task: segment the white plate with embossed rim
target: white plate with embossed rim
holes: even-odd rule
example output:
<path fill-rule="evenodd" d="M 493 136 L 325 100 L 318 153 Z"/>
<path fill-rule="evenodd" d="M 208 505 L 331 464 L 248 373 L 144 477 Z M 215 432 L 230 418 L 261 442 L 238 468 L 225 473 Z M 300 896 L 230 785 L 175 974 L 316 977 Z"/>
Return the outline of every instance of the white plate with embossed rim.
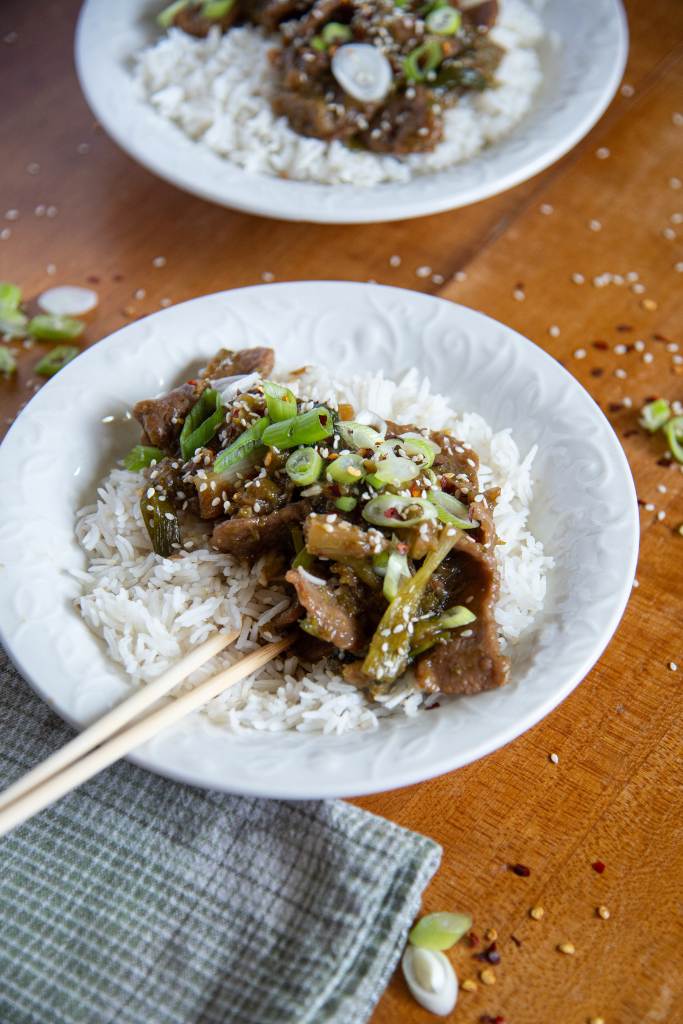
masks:
<path fill-rule="evenodd" d="M 246 171 L 185 136 L 180 129 L 162 118 L 136 94 L 131 73 L 132 58 L 159 35 L 152 16 L 162 4 L 156 0 L 85 0 L 77 27 L 76 62 L 81 85 L 92 110 L 108 133 L 129 155 L 158 176 L 199 197 L 251 213 L 283 219 L 325 223 L 362 223 L 398 220 L 432 214 L 478 202 L 525 181 L 560 159 L 586 135 L 606 110 L 621 80 L 628 51 L 628 29 L 621 0 L 548 0 L 542 14 L 548 37 L 540 52 L 544 79 L 531 111 L 510 135 L 467 162 L 437 173 L 420 176 L 407 183 L 386 183 L 372 187 L 321 184 L 287 180 Z"/>
<path fill-rule="evenodd" d="M 549 355 L 509 328 L 473 310 L 423 294 L 382 286 L 337 282 L 305 282 L 252 287 L 195 299 L 131 324 L 85 352 L 44 387 L 20 415 L 0 449 L 0 489 L 4 497 L 0 531 L 0 637 L 17 666 L 36 691 L 72 724 L 83 726 L 124 696 L 128 682 L 72 605 L 78 589 L 68 570 L 85 564 L 74 536 L 74 511 L 92 499 L 98 482 L 139 437 L 137 426 L 123 416 L 136 400 L 174 384 L 221 345 L 274 344 L 282 370 L 317 360 L 344 376 L 364 367 L 393 376 L 414 365 L 461 409 L 479 412 L 498 430 L 509 425 L 523 453 L 538 443 L 531 528 L 555 560 L 543 614 L 514 652 L 510 685 L 495 692 L 447 701 L 429 713 L 385 719 L 375 731 L 330 738 L 298 733 L 233 735 L 197 715 L 142 747 L 132 760 L 158 773 L 199 786 L 245 794 L 292 799 L 358 795 L 403 786 L 455 769 L 504 745 L 540 720 L 580 682 L 601 654 L 617 626 L 629 596 L 637 559 L 639 523 L 634 485 L 624 453 L 607 420 L 584 389 Z M 36 480 L 47 503 L 36 500 Z"/>

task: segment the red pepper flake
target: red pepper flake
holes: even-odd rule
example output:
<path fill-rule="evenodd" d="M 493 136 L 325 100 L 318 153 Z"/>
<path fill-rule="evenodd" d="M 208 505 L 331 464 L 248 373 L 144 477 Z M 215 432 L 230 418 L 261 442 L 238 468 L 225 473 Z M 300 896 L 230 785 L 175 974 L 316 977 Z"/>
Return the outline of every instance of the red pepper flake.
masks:
<path fill-rule="evenodd" d="M 531 869 L 525 865 L 518 863 L 512 865 L 508 865 L 508 869 L 516 875 L 520 877 L 529 877 L 531 873 Z"/>
<path fill-rule="evenodd" d="M 494 1016 L 487 1013 L 483 1013 L 485 1014 L 480 1015 L 479 1020 L 480 1024 L 506 1024 L 506 1019 L 503 1015 L 498 1015 Z"/>
<path fill-rule="evenodd" d="M 96 275 L 88 275 L 86 278 L 87 283 L 94 284 L 99 284 L 101 279 Z"/>
<path fill-rule="evenodd" d="M 112 280 L 115 282 L 121 282 L 124 280 L 124 276 L 122 274 L 118 273 L 114 274 Z"/>
<path fill-rule="evenodd" d="M 633 326 L 626 324 L 616 324 L 616 330 L 621 333 L 625 333 L 629 332 L 633 330 Z"/>
<path fill-rule="evenodd" d="M 486 962 L 493 965 L 499 964 L 501 960 L 501 956 L 497 949 L 497 945 L 496 942 L 492 942 L 486 949 L 481 952 L 473 954 L 473 958 L 479 961 Z"/>
<path fill-rule="evenodd" d="M 643 499 L 637 498 L 637 503 L 639 507 L 643 507 L 647 504 L 646 503 Z"/>
<path fill-rule="evenodd" d="M 605 863 L 600 860 L 597 860 L 591 864 L 592 867 L 595 872 L 599 874 L 603 874 L 606 868 Z"/>
<path fill-rule="evenodd" d="M 440 707 L 440 703 L 436 702 L 436 703 L 430 705 L 424 710 L 430 711 L 436 709 Z"/>
<path fill-rule="evenodd" d="M 609 412 L 615 413 L 620 411 L 623 407 L 621 402 L 610 402 L 607 407 Z"/>
<path fill-rule="evenodd" d="M 513 934 L 512 935 L 511 933 L 510 938 L 518 948 L 522 946 L 522 941 L 519 939 Z"/>
<path fill-rule="evenodd" d="M 644 399 L 645 404 L 648 404 L 652 402 L 657 400 L 660 396 L 654 395 L 656 396 L 650 395 Z"/>
<path fill-rule="evenodd" d="M 479 944 L 480 940 L 478 936 L 474 932 L 470 932 L 467 936 L 467 942 L 470 948 L 476 948 Z"/>
<path fill-rule="evenodd" d="M 603 340 L 596 340 L 591 343 L 594 348 L 601 351 L 606 351 L 610 348 L 607 342 Z"/>
<path fill-rule="evenodd" d="M 590 372 L 592 377 L 598 378 L 604 375 L 604 369 L 599 367 L 594 367 Z"/>
<path fill-rule="evenodd" d="M 640 432 L 639 431 L 635 429 L 631 429 L 623 432 L 623 436 L 624 438 L 628 438 L 636 435 Z"/>
<path fill-rule="evenodd" d="M 390 507 L 384 513 L 384 517 L 390 519 L 401 519 L 397 509 Z"/>
<path fill-rule="evenodd" d="M 657 460 L 657 465 L 661 467 L 667 468 L 671 468 L 673 465 L 673 460 L 670 458 L 663 457 Z"/>

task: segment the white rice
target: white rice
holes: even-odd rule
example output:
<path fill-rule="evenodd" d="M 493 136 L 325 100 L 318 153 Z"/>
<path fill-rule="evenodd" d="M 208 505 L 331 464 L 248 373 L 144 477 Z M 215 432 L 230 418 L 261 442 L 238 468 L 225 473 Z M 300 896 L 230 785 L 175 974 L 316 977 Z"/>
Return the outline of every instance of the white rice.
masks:
<path fill-rule="evenodd" d="M 230 653 L 217 660 L 227 663 L 259 645 L 261 628 L 290 602 L 282 591 L 259 582 L 259 562 L 252 568 L 233 557 L 204 548 L 200 525 L 192 535 L 186 526 L 183 539 L 191 548 L 172 560 L 154 555 L 140 514 L 139 499 L 144 475 L 115 468 L 99 487 L 96 502 L 77 512 L 76 535 L 87 556 L 87 569 L 76 573 L 83 590 L 77 604 L 84 618 L 135 683 L 155 678 L 180 656 L 222 627 L 240 628 L 240 636 Z M 498 486 L 502 490 L 493 516 L 501 543 L 496 550 L 501 572 L 501 590 L 496 612 L 503 647 L 515 643 L 532 622 L 544 603 L 547 573 L 553 562 L 526 527 L 533 490 L 531 470 L 535 447 L 522 459 L 509 430 L 494 433 L 482 417 L 470 413 L 456 414 L 443 396 L 433 394 L 414 368 L 396 383 L 378 374 L 336 383 L 325 370 L 315 368 L 290 383 L 302 398 L 313 397 L 335 404 L 348 401 L 357 410 L 370 409 L 381 417 L 436 428 L 448 427 L 480 455 L 480 487 Z M 408 677 L 390 696 L 376 702 L 340 679 L 328 665 L 301 666 L 292 655 L 278 660 L 212 703 L 206 711 L 212 720 L 235 732 L 293 730 L 339 734 L 354 729 L 372 729 L 387 714 L 415 714 L 426 700 Z M 216 660 L 192 677 L 192 681 L 216 671 Z"/>
<path fill-rule="evenodd" d="M 528 112 L 543 76 L 537 49 L 545 33 L 538 12 L 546 0 L 500 0 L 500 17 L 490 37 L 507 51 L 497 71 L 497 87 L 464 97 L 445 114 L 444 139 L 432 153 L 418 154 L 401 159 L 352 150 L 340 142 L 329 143 L 295 134 L 284 117 L 276 118 L 271 109 L 272 72 L 267 53 L 273 48 L 273 39 L 252 26 L 238 27 L 222 36 L 216 29 L 205 39 L 196 39 L 175 28 L 138 55 L 134 78 L 140 95 L 163 117 L 179 126 L 185 134 L 248 171 L 320 183 L 371 186 L 385 181 L 406 182 L 416 175 L 442 170 L 466 160 L 509 133 Z"/>

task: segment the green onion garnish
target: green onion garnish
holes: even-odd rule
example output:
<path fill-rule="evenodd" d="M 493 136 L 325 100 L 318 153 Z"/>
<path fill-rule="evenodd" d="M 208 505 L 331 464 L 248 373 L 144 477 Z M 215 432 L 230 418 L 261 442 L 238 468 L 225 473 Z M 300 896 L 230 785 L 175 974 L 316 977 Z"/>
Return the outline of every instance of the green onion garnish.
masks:
<path fill-rule="evenodd" d="M 350 512 L 354 510 L 358 503 L 356 498 L 349 496 L 343 496 L 335 500 L 335 507 L 343 512 Z"/>
<path fill-rule="evenodd" d="M 235 0 L 205 0 L 201 8 L 201 16 L 209 20 L 219 21 L 227 15 L 234 6 Z"/>
<path fill-rule="evenodd" d="M 323 440 L 332 435 L 334 427 L 333 415 L 330 410 L 323 406 L 319 406 L 307 412 L 284 421 L 271 424 L 263 433 L 262 440 L 264 444 L 279 449 L 284 449 L 313 444 Z"/>
<path fill-rule="evenodd" d="M 438 41 L 433 39 L 426 41 L 412 51 L 403 60 L 403 70 L 406 80 L 420 82 L 425 81 L 430 73 L 436 70 L 443 60 L 443 51 L 442 44 Z"/>
<path fill-rule="evenodd" d="M 301 487 L 309 486 L 317 481 L 322 473 L 323 465 L 323 460 L 316 450 L 310 447 L 304 447 L 298 449 L 291 454 L 286 462 L 285 469 L 291 480 L 297 485 Z"/>
<path fill-rule="evenodd" d="M 30 335 L 39 340 L 54 341 L 65 341 L 74 340 L 84 332 L 84 324 L 80 321 L 68 316 L 45 314 L 39 314 L 31 319 L 28 325 L 28 331 Z"/>
<path fill-rule="evenodd" d="M 288 388 L 270 381 L 264 381 L 263 386 L 266 399 L 268 416 L 273 423 L 291 419 L 297 415 L 297 401 L 295 396 Z"/>
<path fill-rule="evenodd" d="M 408 935 L 408 941 L 418 948 L 436 951 L 441 951 L 449 949 L 470 931 L 473 922 L 471 915 L 460 913 L 437 912 L 425 916 L 412 928 Z"/>
<path fill-rule="evenodd" d="M 353 39 L 353 33 L 349 25 L 332 21 L 325 25 L 320 34 L 326 46 L 339 45 L 349 42 Z"/>
<path fill-rule="evenodd" d="M 68 363 L 74 359 L 79 353 L 79 349 L 73 346 L 58 346 L 40 360 L 35 367 L 35 372 L 41 376 L 52 377 Z"/>
<path fill-rule="evenodd" d="M 376 430 L 367 425 L 352 421 L 340 421 L 337 425 L 337 432 L 346 446 L 355 449 L 374 449 L 383 442 L 384 436 Z"/>
<path fill-rule="evenodd" d="M 407 455 L 412 458 L 419 458 L 418 464 L 421 470 L 430 469 L 441 450 L 436 443 L 421 436 L 404 435 L 400 439 Z"/>
<path fill-rule="evenodd" d="M 21 302 L 22 294 L 21 290 L 18 285 L 10 282 L 0 281 L 0 307 L 17 310 Z"/>
<path fill-rule="evenodd" d="M 365 520 L 373 525 L 384 527 L 388 529 L 407 528 L 429 521 L 435 521 L 437 517 L 437 510 L 428 500 L 384 493 L 370 500 L 363 509 L 362 515 Z"/>
<path fill-rule="evenodd" d="M 134 471 L 138 471 L 149 466 L 154 462 L 159 462 L 165 457 L 165 453 L 160 449 L 154 447 L 141 445 L 136 445 L 126 456 L 123 461 L 124 466 L 127 470 Z"/>
<path fill-rule="evenodd" d="M 220 392 L 210 388 L 204 391 L 185 419 L 180 436 L 180 447 L 183 460 L 189 460 L 199 448 L 205 447 L 219 429 L 224 421 L 224 412 Z"/>
<path fill-rule="evenodd" d="M 172 26 L 178 13 L 189 6 L 189 0 L 176 0 L 161 11 L 157 17 L 157 22 L 161 28 L 168 28 Z"/>
<path fill-rule="evenodd" d="M 351 485 L 360 483 L 366 474 L 362 457 L 355 453 L 345 452 L 334 461 L 329 464 L 326 471 L 326 476 L 329 481 L 345 485 Z"/>
<path fill-rule="evenodd" d="M 6 376 L 10 376 L 16 372 L 16 361 L 12 352 L 8 349 L 4 347 L 0 347 L 0 373 Z"/>
<path fill-rule="evenodd" d="M 670 418 L 672 414 L 672 410 L 668 401 L 664 399 L 658 399 L 645 405 L 641 411 L 640 425 L 649 431 L 653 433 L 663 427 Z"/>
<path fill-rule="evenodd" d="M 27 333 L 28 318 L 18 309 L 7 306 L 0 306 L 0 332 L 6 339 L 15 340 L 25 338 Z"/>
<path fill-rule="evenodd" d="M 269 418 L 264 416 L 259 419 L 249 428 L 245 431 L 226 449 L 220 453 L 215 461 L 213 469 L 215 474 L 227 474 L 232 477 L 251 467 L 265 451 L 262 439 L 264 433 L 270 422 Z"/>
<path fill-rule="evenodd" d="M 383 590 L 384 596 L 388 602 L 392 602 L 397 595 L 403 579 L 409 579 L 411 575 L 409 570 L 407 558 L 405 554 L 401 554 L 396 551 L 392 551 L 388 558 L 384 577 Z"/>
<path fill-rule="evenodd" d="M 435 507 L 439 521 L 463 530 L 470 530 L 478 527 L 480 522 L 470 520 L 468 506 L 449 494 L 437 488 L 432 488 L 429 492 L 429 500 Z"/>
<path fill-rule="evenodd" d="M 663 430 L 668 442 L 671 453 L 679 463 L 683 463 L 683 416 L 679 416 L 671 419 L 664 425 Z"/>
<path fill-rule="evenodd" d="M 400 487 L 414 479 L 420 474 L 420 468 L 411 459 L 391 454 L 375 462 L 375 471 L 372 478 L 384 486 L 388 485 L 396 487 Z"/>
<path fill-rule="evenodd" d="M 449 6 L 443 6 L 432 10 L 427 16 L 425 20 L 426 26 L 429 32 L 441 35 L 453 35 L 458 32 L 462 24 L 462 16 L 460 12 Z"/>
<path fill-rule="evenodd" d="M 150 497 L 145 494 L 141 497 L 140 506 L 143 519 L 155 553 L 164 557 L 170 556 L 179 546 L 181 542 L 181 537 L 178 519 L 173 507 L 167 499 L 156 493 Z"/>
<path fill-rule="evenodd" d="M 466 606 L 455 606 L 440 615 L 421 620 L 415 623 L 411 646 L 411 657 L 424 652 L 440 641 L 448 639 L 448 633 L 452 630 L 468 625 L 476 620 L 476 616 Z"/>

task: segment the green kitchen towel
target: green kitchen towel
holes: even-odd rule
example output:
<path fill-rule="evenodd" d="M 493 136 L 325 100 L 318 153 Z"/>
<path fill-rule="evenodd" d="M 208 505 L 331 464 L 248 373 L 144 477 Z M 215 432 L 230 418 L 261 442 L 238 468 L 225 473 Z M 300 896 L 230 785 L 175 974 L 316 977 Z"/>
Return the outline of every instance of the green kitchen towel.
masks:
<path fill-rule="evenodd" d="M 356 1024 L 367 1021 L 397 962 L 423 890 L 439 865 L 440 849 L 433 841 L 341 802 L 280 802 L 232 797 L 173 783 L 122 761 L 0 841 L 0 1021 L 4 1024 Z M 74 734 L 32 692 L 0 652 L 0 783 L 3 787 L 68 740 Z"/>

